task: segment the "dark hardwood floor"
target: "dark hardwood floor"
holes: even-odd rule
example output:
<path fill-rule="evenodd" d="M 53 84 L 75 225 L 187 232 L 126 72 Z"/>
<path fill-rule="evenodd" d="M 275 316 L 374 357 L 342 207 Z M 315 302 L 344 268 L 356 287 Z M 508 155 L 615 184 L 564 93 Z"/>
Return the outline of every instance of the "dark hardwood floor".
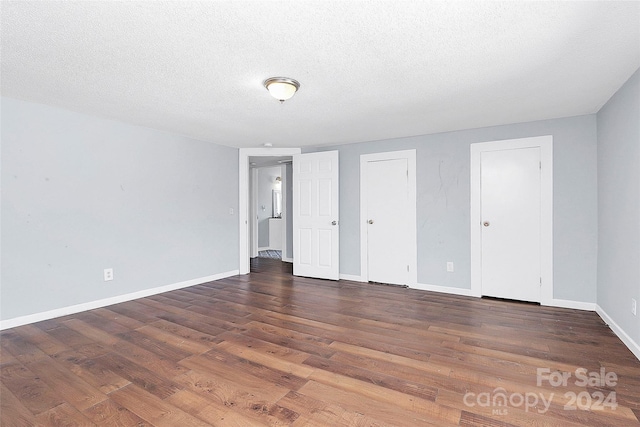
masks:
<path fill-rule="evenodd" d="M 289 264 L 259 257 L 252 262 L 253 273 L 4 331 L 0 336 L 1 426 L 286 426 L 640 426 L 640 363 L 595 313 L 510 302 L 461 297 L 381 285 L 291 277 Z"/>

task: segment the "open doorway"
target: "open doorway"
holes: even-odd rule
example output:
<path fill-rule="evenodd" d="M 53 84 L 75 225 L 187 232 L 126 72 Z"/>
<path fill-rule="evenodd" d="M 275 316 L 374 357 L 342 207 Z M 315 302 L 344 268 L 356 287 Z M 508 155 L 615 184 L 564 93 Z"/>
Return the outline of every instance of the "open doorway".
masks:
<path fill-rule="evenodd" d="M 263 157 L 251 156 L 249 160 L 251 177 L 250 184 L 250 199 L 249 203 L 250 215 L 250 230 L 251 258 L 266 258 L 277 259 L 288 262 L 292 262 L 292 225 L 291 221 L 292 179 L 292 156 Z"/>
<path fill-rule="evenodd" d="M 256 177 L 253 166 L 258 166 L 259 161 L 266 158 L 275 158 L 276 164 L 283 164 L 291 166 L 291 163 L 276 163 L 280 161 L 290 160 L 293 155 L 300 154 L 301 150 L 297 148 L 245 148 L 239 150 L 239 274 L 248 274 L 250 270 L 250 259 L 254 257 L 253 248 L 258 248 L 257 242 L 253 245 L 253 238 L 252 229 L 258 229 L 252 220 L 257 217 L 255 210 L 256 204 L 251 203 L 253 199 L 251 188 L 257 186 L 253 184 Z M 290 241 L 293 231 L 284 227 L 287 234 L 286 241 L 287 249 L 283 251 L 283 261 L 293 262 L 293 253 Z M 285 218 L 288 204 L 290 213 L 292 197 L 287 198 L 285 194 L 282 198 L 283 209 Z M 287 175 L 285 173 L 283 186 L 291 185 L 292 181 L 290 174 L 287 185 Z M 265 213 L 268 206 L 265 205 Z M 252 161 L 255 165 L 251 165 Z"/>

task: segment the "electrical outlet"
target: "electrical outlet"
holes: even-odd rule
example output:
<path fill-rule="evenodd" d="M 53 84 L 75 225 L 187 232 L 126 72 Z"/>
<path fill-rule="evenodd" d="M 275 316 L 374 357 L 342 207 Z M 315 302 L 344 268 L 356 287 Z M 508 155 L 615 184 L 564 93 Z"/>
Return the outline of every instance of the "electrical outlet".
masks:
<path fill-rule="evenodd" d="M 632 302 L 631 307 L 632 314 L 635 316 L 637 312 L 637 304 L 636 299 L 632 298 L 631 301 Z"/>
<path fill-rule="evenodd" d="M 106 268 L 108 269 L 104 269 L 104 281 L 109 281 L 113 280 L 114 276 L 113 275 L 113 268 Z"/>
<path fill-rule="evenodd" d="M 446 266 L 447 272 L 454 272 L 454 263 L 452 262 L 447 262 Z"/>
<path fill-rule="evenodd" d="M 233 208 L 229 208 L 229 215 L 233 215 L 234 214 L 234 210 Z"/>

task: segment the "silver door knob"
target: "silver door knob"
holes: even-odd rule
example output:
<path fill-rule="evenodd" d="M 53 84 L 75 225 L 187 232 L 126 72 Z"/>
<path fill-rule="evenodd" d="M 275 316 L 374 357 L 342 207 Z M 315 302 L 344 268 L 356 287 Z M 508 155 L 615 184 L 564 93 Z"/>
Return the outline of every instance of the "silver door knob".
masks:
<path fill-rule="evenodd" d="M 488 227 L 490 224 L 490 222 L 486 221 L 482 223 L 484 224 L 483 225 L 486 227 Z"/>
<path fill-rule="evenodd" d="M 336 224 L 337 226 L 337 221 L 334 220 L 334 222 L 333 220 L 331 224 L 335 226 Z"/>
<path fill-rule="evenodd" d="M 375 222 L 373 220 L 369 220 L 368 223 L 368 224 L 372 224 Z"/>

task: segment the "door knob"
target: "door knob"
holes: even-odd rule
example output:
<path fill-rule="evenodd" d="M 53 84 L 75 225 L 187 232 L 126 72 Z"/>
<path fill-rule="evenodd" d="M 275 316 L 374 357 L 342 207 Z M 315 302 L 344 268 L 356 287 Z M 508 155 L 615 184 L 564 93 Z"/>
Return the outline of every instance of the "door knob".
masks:
<path fill-rule="evenodd" d="M 373 220 L 369 220 L 368 223 L 368 224 L 372 224 L 375 222 Z"/>
<path fill-rule="evenodd" d="M 337 226 L 337 221 L 334 220 L 334 222 L 333 220 L 331 224 L 335 226 L 336 224 Z"/>
<path fill-rule="evenodd" d="M 490 222 L 486 221 L 482 223 L 484 224 L 483 225 L 486 227 L 488 227 L 490 224 Z"/>

